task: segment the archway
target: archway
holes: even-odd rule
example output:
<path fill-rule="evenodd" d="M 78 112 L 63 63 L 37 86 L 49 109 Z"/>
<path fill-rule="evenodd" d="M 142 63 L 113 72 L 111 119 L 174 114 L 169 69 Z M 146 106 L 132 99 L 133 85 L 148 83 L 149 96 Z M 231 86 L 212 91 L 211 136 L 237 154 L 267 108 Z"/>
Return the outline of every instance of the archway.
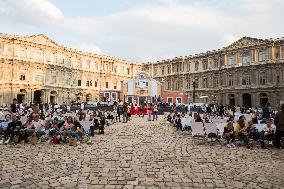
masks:
<path fill-rule="evenodd" d="M 39 103 L 43 100 L 41 100 L 42 96 L 42 91 L 41 90 L 37 90 L 35 91 L 34 92 L 34 97 L 33 102 L 35 103 Z"/>
<path fill-rule="evenodd" d="M 56 99 L 57 93 L 56 91 L 51 91 L 50 94 L 50 102 L 51 104 L 55 104 L 56 103 Z"/>
<path fill-rule="evenodd" d="M 251 108 L 252 104 L 251 95 L 248 93 L 244 93 L 242 96 L 243 102 L 243 106 L 246 108 Z"/>
<path fill-rule="evenodd" d="M 231 106 L 235 106 L 235 95 L 234 94 L 230 94 L 228 95 L 229 101 L 229 105 Z"/>
<path fill-rule="evenodd" d="M 260 104 L 260 108 L 261 107 L 267 106 L 266 105 L 268 102 L 268 95 L 265 93 L 260 93 L 259 98 L 260 102 L 259 100 Z"/>

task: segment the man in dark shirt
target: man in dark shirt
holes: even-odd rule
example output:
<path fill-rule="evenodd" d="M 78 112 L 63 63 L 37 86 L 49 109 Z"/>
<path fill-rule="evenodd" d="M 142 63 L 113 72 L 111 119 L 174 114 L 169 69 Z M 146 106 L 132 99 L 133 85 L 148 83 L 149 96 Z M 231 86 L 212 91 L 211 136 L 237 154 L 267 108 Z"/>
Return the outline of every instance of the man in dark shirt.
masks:
<path fill-rule="evenodd" d="M 281 145 L 280 141 L 283 136 L 284 138 L 284 102 L 281 106 L 281 111 L 278 112 L 275 117 L 274 122 L 274 123 L 276 127 L 276 131 L 275 136 L 276 144 L 275 144 L 278 149 L 282 148 L 281 147 Z"/>
<path fill-rule="evenodd" d="M 13 115 L 12 120 L 13 121 L 9 123 L 7 128 L 4 134 L 5 144 L 7 144 L 11 141 L 10 140 L 14 139 L 15 136 L 20 136 L 20 131 L 22 128 L 22 123 L 16 115 Z"/>
<path fill-rule="evenodd" d="M 10 107 L 11 107 L 11 111 L 14 113 L 18 112 L 17 111 L 17 109 L 16 102 L 17 104 L 17 99 L 13 99 L 13 102 Z"/>

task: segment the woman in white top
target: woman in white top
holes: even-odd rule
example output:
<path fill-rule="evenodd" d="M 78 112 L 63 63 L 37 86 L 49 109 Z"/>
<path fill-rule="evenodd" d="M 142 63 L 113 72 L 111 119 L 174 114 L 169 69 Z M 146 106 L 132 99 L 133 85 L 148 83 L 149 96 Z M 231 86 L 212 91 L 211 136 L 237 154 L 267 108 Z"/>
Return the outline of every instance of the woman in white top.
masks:
<path fill-rule="evenodd" d="M 264 134 L 266 139 L 268 140 L 269 144 L 271 144 L 274 137 L 276 128 L 275 125 L 272 124 L 272 119 L 268 119 L 267 118 L 266 123 L 264 126 L 264 132 L 265 132 Z"/>

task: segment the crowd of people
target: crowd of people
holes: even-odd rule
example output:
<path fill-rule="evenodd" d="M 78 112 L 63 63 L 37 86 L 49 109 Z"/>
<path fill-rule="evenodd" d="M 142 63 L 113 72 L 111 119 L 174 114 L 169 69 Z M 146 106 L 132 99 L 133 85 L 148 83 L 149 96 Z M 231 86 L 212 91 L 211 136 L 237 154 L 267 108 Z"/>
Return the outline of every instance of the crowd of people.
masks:
<path fill-rule="evenodd" d="M 71 111 L 70 107 L 64 103 L 61 105 L 50 105 L 42 103 L 26 104 L 24 103 L 18 104 L 15 98 L 9 107 L 5 107 L 0 110 L 0 135 L 1 137 L 0 144 L 17 143 L 28 143 L 32 137 L 37 139 L 38 142 L 46 141 L 48 143 L 58 144 L 59 143 L 67 143 L 70 138 L 74 138 L 78 141 L 83 141 L 84 138 L 87 138 L 95 135 L 95 131 L 98 130 L 98 134 L 104 134 L 105 127 L 115 122 L 127 123 L 131 118 L 131 116 L 137 115 L 142 117 L 146 116 L 148 121 L 153 121 L 158 119 L 157 111 L 158 113 L 157 105 L 144 103 L 139 106 L 120 101 L 114 104 L 111 111 L 84 109 L 83 105 L 81 109 L 75 111 Z"/>
<path fill-rule="evenodd" d="M 224 132 L 218 134 L 221 138 L 225 139 L 226 145 L 230 148 L 235 146 L 235 141 L 238 140 L 243 142 L 249 149 L 255 141 L 260 143 L 261 148 L 267 148 L 266 144 L 273 145 L 277 148 L 281 148 L 281 139 L 284 140 L 284 104 L 281 105 L 280 111 L 272 111 L 268 103 L 264 108 L 260 109 L 251 109 L 245 110 L 239 107 L 228 107 L 217 108 L 213 106 L 211 107 L 207 106 L 202 114 L 199 112 L 189 112 L 183 111 L 179 113 L 177 111 L 173 110 L 168 114 L 166 118 L 168 122 L 172 123 L 174 127 L 178 130 L 191 130 L 191 126 L 185 127 L 182 126 L 182 119 L 188 119 L 193 121 L 191 122 L 202 122 L 204 126 L 204 124 L 208 123 L 212 123 L 212 120 L 221 119 L 227 122 L 224 128 Z M 264 125 L 261 130 L 254 126 L 258 124 Z M 248 119 L 244 116 L 249 114 Z"/>
<path fill-rule="evenodd" d="M 161 107 L 156 103 L 131 104 L 120 101 L 113 104 L 111 111 L 96 110 L 84 109 L 83 105 L 81 109 L 75 111 L 71 111 L 69 106 L 64 103 L 61 105 L 50 105 L 42 103 L 18 104 L 16 98 L 11 105 L 0 110 L 0 128 L 1 144 L 7 144 L 12 142 L 17 143 L 28 143 L 31 137 L 36 138 L 38 142 L 46 141 L 48 143 L 67 143 L 70 138 L 81 141 L 95 135 L 96 131 L 100 134 L 104 134 L 105 127 L 115 122 L 119 122 L 126 123 L 130 120 L 132 116 L 146 117 L 146 121 L 154 121 L 158 119 L 158 113 Z M 227 147 L 235 147 L 235 143 L 236 139 L 240 140 L 249 148 L 252 141 L 259 141 L 262 148 L 265 148 L 265 140 L 279 149 L 281 146 L 280 141 L 284 134 L 284 105 L 281 106 L 281 110 L 277 113 L 269 108 L 269 104 L 262 109 L 245 109 L 241 107 L 220 106 L 216 105 L 202 107 L 196 113 L 187 106 L 183 105 L 180 108 L 181 112 L 177 113 L 177 106 L 173 105 L 170 113 L 167 117 L 167 120 L 172 123 L 178 130 L 182 130 L 186 129 L 190 131 L 190 127 L 183 128 L 181 119 L 184 118 L 192 119 L 196 122 L 210 123 L 213 119 L 220 118 L 226 120 L 226 124 L 224 131 L 221 135 L 227 142 Z M 260 123 L 265 124 L 264 128 L 260 131 L 253 126 Z M 251 119 L 247 121 L 244 114 L 251 114 Z"/>

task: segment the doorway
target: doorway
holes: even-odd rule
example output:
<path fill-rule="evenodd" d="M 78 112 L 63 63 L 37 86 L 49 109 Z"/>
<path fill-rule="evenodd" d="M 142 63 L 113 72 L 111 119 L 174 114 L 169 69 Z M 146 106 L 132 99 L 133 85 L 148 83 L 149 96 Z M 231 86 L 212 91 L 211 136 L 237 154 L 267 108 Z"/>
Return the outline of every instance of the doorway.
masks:
<path fill-rule="evenodd" d="M 261 93 L 259 96 L 260 103 L 260 107 L 265 107 L 268 102 L 268 97 L 266 93 Z"/>
<path fill-rule="evenodd" d="M 34 97 L 33 102 L 36 103 L 40 103 L 41 101 L 42 96 L 41 98 L 42 95 L 42 91 L 41 90 L 37 90 L 35 91 L 34 92 Z"/>
<path fill-rule="evenodd" d="M 243 107 L 247 108 L 251 108 L 252 107 L 251 96 L 249 93 L 245 93 L 242 95 L 243 103 Z"/>
<path fill-rule="evenodd" d="M 23 103 L 25 98 L 25 95 L 23 94 L 17 94 L 17 100 L 18 104 Z"/>
<path fill-rule="evenodd" d="M 236 102 L 235 104 L 235 95 L 233 94 L 229 94 L 229 105 L 231 106 L 235 106 Z"/>

